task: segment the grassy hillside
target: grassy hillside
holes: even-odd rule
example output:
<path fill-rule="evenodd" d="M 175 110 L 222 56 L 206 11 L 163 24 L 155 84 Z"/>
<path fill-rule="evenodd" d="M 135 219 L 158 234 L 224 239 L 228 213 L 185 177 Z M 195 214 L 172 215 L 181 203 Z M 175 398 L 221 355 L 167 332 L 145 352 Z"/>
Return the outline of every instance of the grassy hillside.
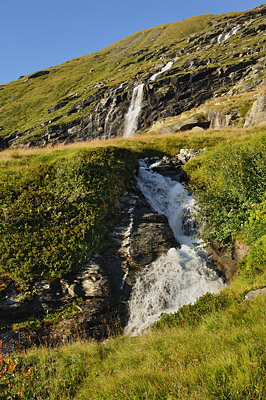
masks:
<path fill-rule="evenodd" d="M 34 399 L 91 399 L 95 400 L 134 399 L 196 399 L 221 400 L 232 399 L 236 400 L 265 399 L 266 384 L 265 355 L 265 314 L 266 296 L 259 297 L 247 303 L 234 294 L 236 298 L 226 310 L 213 312 L 203 318 L 196 324 L 185 324 L 180 327 L 165 327 L 136 338 L 123 337 L 112 339 L 107 343 L 77 343 L 54 349 L 45 349 L 33 350 L 20 356 L 15 355 L 10 364 L 16 367 L 1 378 L 3 398 L 9 398 L 5 394 L 18 393 L 10 398 Z"/>
<path fill-rule="evenodd" d="M 0 272 L 3 276 L 3 282 L 8 276 L 16 281 L 23 288 L 37 279 L 54 279 L 68 272 L 81 270 L 93 254 L 102 248 L 104 236 L 112 224 L 119 197 L 136 167 L 137 162 L 134 155 L 125 149 L 107 147 L 73 152 L 63 151 L 56 151 L 33 157 L 25 155 L 21 157 L 17 154 L 13 154 L 13 162 L 2 163 L 0 178 L 0 203 L 1 207 L 0 216 L 1 235 L 0 246 Z"/>
<path fill-rule="evenodd" d="M 239 23 L 244 24 L 246 13 L 230 13 L 222 15 L 206 15 L 193 17 L 186 20 L 160 26 L 136 33 L 96 53 L 74 59 L 36 74 L 28 75 L 8 84 L 0 86 L 0 136 L 4 138 L 13 135 L 17 144 L 26 144 L 32 138 L 47 132 L 48 126 L 63 125 L 90 114 L 97 104 L 100 98 L 104 99 L 114 87 L 124 83 L 123 94 L 128 98 L 129 86 L 130 81 L 146 80 L 170 59 L 174 61 L 174 74 L 180 74 L 191 61 L 196 60 L 210 66 L 225 67 L 252 59 L 254 51 L 260 57 L 265 57 L 265 37 L 260 30 L 254 35 L 257 28 L 263 21 L 262 17 L 252 20 L 247 27 L 250 32 L 245 39 L 245 48 L 243 48 L 243 38 L 237 35 L 222 44 L 217 44 L 217 39 L 220 33 L 230 25 L 235 26 Z M 86 105 L 72 112 L 72 106 L 86 100 Z M 216 36 L 216 42 L 210 43 Z M 196 67 L 191 67 L 194 73 Z M 259 74 L 264 75 L 263 69 Z"/>
<path fill-rule="evenodd" d="M 211 16 L 200 16 L 172 24 L 167 24 L 136 33 L 118 42 L 99 52 L 71 60 L 63 64 L 46 70 L 49 74 L 34 78 L 30 78 L 31 74 L 9 84 L 0 86 L 0 125 L 3 129 L 0 135 L 8 135 L 15 131 L 23 132 L 34 127 L 38 130 L 44 129 L 41 124 L 49 121 L 51 117 L 48 112 L 48 108 L 54 104 L 68 97 L 66 105 L 52 115 L 52 119 L 63 118 L 64 123 L 76 117 L 71 116 L 65 117 L 66 113 L 75 103 L 96 93 L 99 87 L 105 87 L 105 90 L 122 83 L 123 81 L 132 79 L 138 73 L 148 70 L 152 72 L 157 63 L 156 51 L 166 45 L 182 41 L 191 34 L 206 29 L 211 21 Z M 150 61 L 142 60 L 137 54 L 142 51 L 151 53 Z M 93 105 L 82 112 L 87 115 Z"/>
<path fill-rule="evenodd" d="M 245 241 L 252 250 L 238 267 L 238 273 L 233 282 L 218 295 L 205 295 L 193 306 L 185 306 L 172 316 L 163 316 L 151 332 L 137 338 L 110 338 L 108 343 L 76 343 L 53 349 L 44 348 L 2 358 L 0 366 L 0 382 L 1 398 L 34 399 L 178 399 L 264 399 L 266 390 L 265 367 L 265 297 L 259 297 L 249 302 L 243 300 L 249 290 L 266 286 L 265 196 L 266 174 L 265 154 L 266 130 L 262 127 L 250 130 L 246 129 L 181 133 L 169 135 L 143 135 L 131 139 L 70 146 L 50 149 L 10 150 L 2 152 L 0 164 L 2 217 L 1 258 L 2 286 L 7 277 L 16 278 L 22 287 L 38 277 L 40 264 L 33 262 L 44 250 L 51 254 L 43 273 L 51 279 L 65 272 L 63 268 L 71 268 L 72 257 L 77 261 L 76 249 L 97 247 L 101 250 L 102 226 L 102 212 L 112 212 L 117 197 L 111 196 L 109 183 L 117 188 L 116 192 L 118 196 L 135 168 L 135 156 L 175 154 L 182 147 L 209 148 L 204 154 L 188 163 L 186 168 L 201 206 L 206 225 L 205 236 L 230 247 L 236 239 Z M 47 233 L 49 245 L 36 236 L 36 248 L 29 244 L 25 232 L 34 237 L 40 229 Z M 81 224 L 85 227 L 81 237 L 68 235 L 68 225 L 71 231 Z M 65 249 L 63 259 L 58 240 L 63 238 Z M 28 254 L 23 255 L 28 248 L 32 252 L 30 264 Z M 74 221 L 81 211 L 83 217 Z M 8 255 L 12 248 L 12 260 Z M 7 271 L 6 262 L 11 262 Z M 93 227 L 95 235 L 90 236 Z"/>

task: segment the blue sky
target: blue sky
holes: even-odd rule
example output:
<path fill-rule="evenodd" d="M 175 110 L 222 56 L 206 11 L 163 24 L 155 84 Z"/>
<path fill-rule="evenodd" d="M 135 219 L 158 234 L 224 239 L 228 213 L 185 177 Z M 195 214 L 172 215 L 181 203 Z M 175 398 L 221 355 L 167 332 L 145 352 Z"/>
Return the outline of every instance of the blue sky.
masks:
<path fill-rule="evenodd" d="M 213 0 L 160 0 L 132 0 L 128 2 L 123 0 L 2 0 L 0 7 L 1 20 L 0 27 L 0 85 L 16 79 L 21 75 L 26 75 L 38 70 L 47 68 L 77 57 L 97 51 L 137 31 L 168 22 L 175 22 L 196 15 L 209 13 L 216 14 L 232 11 L 241 11 L 250 9 L 264 3 L 254 0 L 223 0 L 217 2 Z"/>

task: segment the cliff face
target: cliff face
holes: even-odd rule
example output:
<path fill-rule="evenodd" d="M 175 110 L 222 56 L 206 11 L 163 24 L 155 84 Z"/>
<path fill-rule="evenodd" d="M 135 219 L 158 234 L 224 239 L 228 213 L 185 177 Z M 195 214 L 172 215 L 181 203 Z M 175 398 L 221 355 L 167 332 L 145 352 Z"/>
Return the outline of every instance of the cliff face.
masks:
<path fill-rule="evenodd" d="M 251 11 L 214 16 L 195 17 L 179 23 L 168 24 L 135 34 L 97 53 L 77 59 L 48 70 L 38 72 L 0 87 L 1 110 L 0 129 L 0 148 L 11 146 L 25 145 L 29 146 L 60 142 L 66 142 L 123 136 L 127 132 L 127 136 L 146 128 L 159 119 L 180 114 L 199 106 L 209 99 L 230 94 L 244 93 L 265 84 L 265 59 L 266 49 L 265 22 L 266 6 L 261 6 Z M 135 91 L 141 86 L 141 91 Z M 203 128 L 210 126 L 203 124 Z"/>

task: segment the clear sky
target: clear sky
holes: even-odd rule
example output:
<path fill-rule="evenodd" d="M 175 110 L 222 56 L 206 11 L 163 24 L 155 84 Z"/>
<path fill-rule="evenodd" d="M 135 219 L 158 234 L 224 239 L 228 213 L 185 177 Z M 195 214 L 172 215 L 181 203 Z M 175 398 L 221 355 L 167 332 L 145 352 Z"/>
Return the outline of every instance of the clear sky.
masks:
<path fill-rule="evenodd" d="M 97 51 L 137 31 L 165 23 L 178 21 L 196 15 L 209 13 L 214 14 L 247 10 L 264 3 L 260 0 L 144 0 L 4 0 L 0 0 L 0 85 L 16 79 L 21 75 L 24 75 L 59 64 L 71 59 Z"/>

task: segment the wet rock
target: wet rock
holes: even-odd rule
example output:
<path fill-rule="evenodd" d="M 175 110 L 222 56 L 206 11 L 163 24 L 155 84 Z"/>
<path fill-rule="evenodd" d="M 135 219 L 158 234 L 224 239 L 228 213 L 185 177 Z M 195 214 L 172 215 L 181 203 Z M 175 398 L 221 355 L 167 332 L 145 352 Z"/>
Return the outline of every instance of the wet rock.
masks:
<path fill-rule="evenodd" d="M 228 281 L 232 280 L 235 275 L 237 271 L 237 265 L 249 251 L 249 247 L 243 243 L 236 241 L 231 249 L 229 250 L 222 248 L 216 243 L 211 243 L 207 248 L 206 246 L 206 251 L 211 255 L 216 262 L 217 267 L 225 276 Z"/>
<path fill-rule="evenodd" d="M 150 213 L 150 207 L 143 203 L 143 205 L 136 208 L 134 215 L 134 223 L 132 229 L 132 233 L 130 237 L 128 257 L 129 262 L 133 268 L 139 268 L 150 264 L 154 261 L 162 254 L 167 252 L 171 247 L 181 247 L 174 238 L 173 233 L 168 224 L 168 220 L 165 216 L 155 213 Z"/>

